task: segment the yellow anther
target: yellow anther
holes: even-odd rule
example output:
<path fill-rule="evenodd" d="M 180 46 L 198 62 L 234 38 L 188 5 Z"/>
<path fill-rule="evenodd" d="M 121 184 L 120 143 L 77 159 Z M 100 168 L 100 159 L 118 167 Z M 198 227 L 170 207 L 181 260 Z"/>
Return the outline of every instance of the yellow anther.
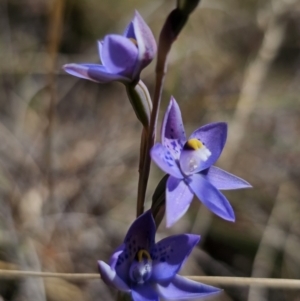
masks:
<path fill-rule="evenodd" d="M 191 149 L 196 150 L 201 149 L 203 146 L 202 142 L 195 138 L 188 140 L 186 144 L 187 147 Z"/>
<path fill-rule="evenodd" d="M 137 255 L 139 263 L 140 262 L 142 262 L 144 258 L 148 259 L 148 261 L 151 261 L 151 257 L 149 253 L 150 252 L 146 252 L 148 251 L 141 249 L 143 250 L 138 251 Z"/>
<path fill-rule="evenodd" d="M 138 46 L 137 42 L 138 41 L 133 38 L 129 38 L 130 41 L 136 46 Z"/>

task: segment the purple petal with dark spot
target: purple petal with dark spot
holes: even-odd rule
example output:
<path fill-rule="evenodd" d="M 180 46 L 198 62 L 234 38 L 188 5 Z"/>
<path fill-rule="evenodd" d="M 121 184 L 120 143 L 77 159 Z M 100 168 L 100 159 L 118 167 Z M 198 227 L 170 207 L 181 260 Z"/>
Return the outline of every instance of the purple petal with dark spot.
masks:
<path fill-rule="evenodd" d="M 160 297 L 164 299 L 171 300 L 175 300 L 192 299 L 204 297 L 220 292 L 221 290 L 212 286 L 211 286 L 194 281 L 188 279 L 182 276 L 176 275 L 172 281 L 164 284 L 162 283 L 156 285 L 156 289 Z"/>
<path fill-rule="evenodd" d="M 162 144 L 165 145 L 165 141 L 166 139 L 171 140 L 175 139 L 181 142 L 181 144 L 185 143 L 186 139 L 185 131 L 184 128 L 180 109 L 176 101 L 173 97 L 171 97 L 169 105 L 165 114 L 162 126 L 161 135 Z"/>
<path fill-rule="evenodd" d="M 149 210 L 136 219 L 130 227 L 124 240 L 124 251 L 119 255 L 118 260 L 116 264 L 116 268 L 117 273 L 126 283 L 129 281 L 129 277 L 128 273 L 130 266 L 138 251 L 142 249 L 149 250 L 151 249 L 152 245 L 154 245 L 155 234 L 156 228 L 155 223 L 150 210 Z"/>
<path fill-rule="evenodd" d="M 101 56 L 101 60 L 103 64 L 108 71 L 113 74 L 118 74 L 133 79 L 133 73 L 138 57 L 138 50 L 135 44 L 127 38 L 120 35 L 111 34 L 113 35 L 108 35 L 104 38 L 102 47 Z"/>
<path fill-rule="evenodd" d="M 151 157 L 154 162 L 165 172 L 177 178 L 183 178 L 183 176 L 174 158 L 169 150 L 165 147 L 159 143 L 156 143 L 152 148 L 150 152 Z"/>
<path fill-rule="evenodd" d="M 193 198 L 193 193 L 189 187 L 182 179 L 178 179 L 171 176 L 167 179 L 166 195 L 166 223 L 167 227 L 170 227 L 184 215 L 188 209 Z"/>
<path fill-rule="evenodd" d="M 207 160 L 202 162 L 194 172 L 199 172 L 209 167 L 215 163 L 221 154 L 222 151 L 226 142 L 227 136 L 227 124 L 222 122 L 218 123 L 211 123 L 204 126 L 200 128 L 193 132 L 189 139 L 195 138 L 200 140 L 208 149 L 211 153 L 211 156 Z"/>
<path fill-rule="evenodd" d="M 164 147 L 168 149 L 172 155 L 175 160 L 179 161 L 180 155 L 182 151 L 183 145 L 183 143 L 179 140 L 173 139 L 169 139 L 165 138 L 163 143 Z"/>
<path fill-rule="evenodd" d="M 172 279 L 179 270 L 191 252 L 194 247 L 200 240 L 200 236 L 191 234 L 182 234 L 168 237 L 162 240 L 155 245 L 151 251 L 151 256 L 153 260 L 153 264 L 152 271 L 151 280 L 155 282 Z"/>
<path fill-rule="evenodd" d="M 195 174 L 190 177 L 191 181 L 189 183 L 190 188 L 196 195 L 203 204 L 207 207 L 214 213 L 220 217 L 226 220 L 230 221 L 234 221 L 235 217 L 234 212 L 230 204 L 223 194 L 219 192 L 219 190 L 212 185 L 207 179 L 205 179 L 203 175 L 199 174 Z"/>
<path fill-rule="evenodd" d="M 214 166 L 211 166 L 208 171 L 206 175 L 206 179 L 214 186 L 218 189 L 221 190 L 229 190 L 245 188 L 251 188 L 252 186 L 246 181 L 234 175 Z"/>

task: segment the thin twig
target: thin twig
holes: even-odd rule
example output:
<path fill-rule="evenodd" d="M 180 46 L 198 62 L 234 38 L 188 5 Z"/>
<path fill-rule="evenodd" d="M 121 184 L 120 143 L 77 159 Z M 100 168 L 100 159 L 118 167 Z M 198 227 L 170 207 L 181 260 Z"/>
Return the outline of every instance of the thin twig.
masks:
<path fill-rule="evenodd" d="M 261 286 L 271 288 L 300 289 L 300 279 L 285 279 L 263 278 L 236 277 L 230 277 L 208 276 L 185 276 L 192 280 L 214 285 L 235 286 Z M 100 275 L 96 273 L 63 273 L 41 272 L 28 271 L 10 270 L 0 270 L 0 278 L 8 278 L 12 279 L 28 277 L 39 277 L 48 278 L 46 277 L 59 278 L 69 280 L 78 280 L 82 281 L 87 280 L 100 279 Z"/>
<path fill-rule="evenodd" d="M 215 285 L 234 286 L 261 286 L 271 288 L 300 289 L 300 280 L 296 279 L 283 279 L 265 278 L 261 278 L 239 277 L 229 277 L 209 276 L 187 276 L 187 278 L 197 281 L 206 283 L 207 284 Z"/>
<path fill-rule="evenodd" d="M 49 17 L 48 40 L 48 52 L 49 56 L 47 62 L 48 72 L 48 82 L 50 98 L 50 103 L 48 111 L 48 127 L 46 132 L 47 136 L 47 145 L 46 154 L 48 179 L 49 197 L 50 201 L 52 201 L 53 196 L 54 180 L 52 172 L 53 158 L 52 159 L 53 143 L 53 133 L 54 129 L 55 109 L 57 101 L 55 83 L 55 72 L 57 57 L 58 50 L 60 42 L 63 23 L 64 0 L 55 0 L 51 8 Z"/>
<path fill-rule="evenodd" d="M 55 278 L 59 278 L 69 280 L 79 280 L 100 279 L 100 275 L 95 273 L 82 273 L 78 274 L 72 273 L 63 273 L 43 272 L 28 271 L 10 270 L 0 270 L 0 278 L 8 278 L 13 279 L 17 278 L 34 277 L 38 277 L 49 278 L 47 277 Z"/>

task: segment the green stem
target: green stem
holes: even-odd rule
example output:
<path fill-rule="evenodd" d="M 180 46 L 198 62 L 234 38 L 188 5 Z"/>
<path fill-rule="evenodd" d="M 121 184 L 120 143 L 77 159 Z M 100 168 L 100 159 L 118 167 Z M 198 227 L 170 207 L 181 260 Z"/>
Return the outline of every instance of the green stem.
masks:
<path fill-rule="evenodd" d="M 146 149 L 148 130 L 144 127 L 142 133 L 141 137 L 140 152 L 139 171 L 138 189 L 137 198 L 137 217 L 144 212 L 144 208 L 145 194 L 146 193 L 145 186 L 143 182 L 143 176 L 142 178 L 144 165 L 145 161 Z"/>
<path fill-rule="evenodd" d="M 174 39 L 172 32 L 170 35 L 170 27 L 168 23 L 169 18 L 167 18 L 166 22 L 161 32 L 158 45 L 158 54 L 156 66 L 156 78 L 154 95 L 153 102 L 153 106 L 150 117 L 150 122 L 149 129 L 147 137 L 146 145 L 144 157 L 144 162 L 143 167 L 140 174 L 139 193 L 140 196 L 143 200 L 145 197 L 150 170 L 151 159 L 150 155 L 150 151 L 153 146 L 155 141 L 156 131 L 156 127 L 159 109 L 160 108 L 161 98 L 164 80 L 167 68 L 167 57 Z M 143 213 L 143 207 L 137 206 L 137 217 Z"/>
<path fill-rule="evenodd" d="M 189 15 L 199 2 L 196 0 L 191 1 L 177 3 L 180 6 L 172 11 L 167 18 L 160 34 L 158 46 L 158 53 L 156 67 L 156 78 L 153 102 L 153 106 L 150 117 L 150 124 L 147 133 L 147 137 L 143 162 L 143 167 L 140 173 L 138 192 L 137 217 L 143 213 L 144 206 L 143 206 L 145 198 L 150 170 L 151 159 L 150 156 L 150 151 L 153 146 L 155 141 L 157 120 L 161 101 L 162 90 L 167 69 L 167 58 L 173 43 L 188 20 Z"/>
<path fill-rule="evenodd" d="M 138 196 L 137 217 L 143 213 L 143 205 L 141 207 L 139 204 L 139 200 L 143 204 L 145 198 L 150 170 L 151 159 L 150 156 L 150 150 L 154 144 L 155 139 L 156 127 L 158 112 L 160 105 L 161 96 L 164 79 L 165 73 L 164 72 L 160 73 L 157 73 L 156 80 L 156 86 L 154 95 L 153 108 L 150 121 L 150 125 L 146 141 L 146 145 L 144 155 L 144 162 L 143 167 L 140 174 L 139 183 Z"/>
<path fill-rule="evenodd" d="M 142 175 L 145 161 L 147 141 L 147 138 L 149 130 L 150 116 L 152 109 L 152 103 L 150 95 L 148 90 L 144 83 L 140 80 L 137 84 L 132 84 L 126 85 L 126 89 L 128 97 L 130 101 L 138 119 L 143 125 L 143 129 L 141 137 L 140 149 L 139 170 L 138 190 L 137 197 L 137 206 L 136 211 L 138 216 L 143 213 L 144 209 L 144 204 L 145 198 L 146 188 Z"/>

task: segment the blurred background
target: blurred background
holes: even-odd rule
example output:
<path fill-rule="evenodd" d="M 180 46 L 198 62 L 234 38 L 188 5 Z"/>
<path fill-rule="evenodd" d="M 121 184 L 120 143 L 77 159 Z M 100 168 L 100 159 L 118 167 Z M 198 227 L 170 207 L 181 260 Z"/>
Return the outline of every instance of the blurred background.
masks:
<path fill-rule="evenodd" d="M 156 39 L 167 15 L 175 5 L 176 1 L 116 0 L 112 1 L 98 0 L 0 0 L 0 269 L 11 269 L 79 273 L 97 273 L 97 260 L 101 259 L 107 261 L 113 249 L 119 245 L 130 224 L 134 220 L 138 174 L 138 163 L 141 128 L 126 96 L 124 86 L 119 83 L 104 85 L 77 79 L 62 72 L 61 65 L 73 62 L 99 62 L 96 41 L 109 33 L 122 33 L 137 8 L 152 29 Z M 253 189 L 224 192 L 235 209 L 237 221 L 233 224 L 211 215 L 196 199 L 186 215 L 172 229 L 165 229 L 163 220 L 156 239 L 180 232 L 200 233 L 203 238 L 181 272 L 185 275 L 203 275 L 290 278 L 300 278 L 300 138 L 300 52 L 300 0 L 204 0 L 191 17 L 172 49 L 162 102 L 160 121 L 172 94 L 181 107 L 187 134 L 207 122 L 226 121 L 229 125 L 229 137 L 223 153 L 217 165 L 247 180 L 253 185 Z M 73 282 L 59 279 L 26 278 L 22 280 L 0 280 L 0 300 L 48 301 L 113 300 L 115 294 L 99 280 Z M 210 300 L 263 301 L 300 301 L 300 290 L 293 290 L 240 287 L 226 287 L 224 293 Z M 152 193 L 163 174 L 153 164 L 148 188 L 146 208 L 150 207 Z M 152 94 L 154 81 L 154 62 L 141 75 Z"/>

